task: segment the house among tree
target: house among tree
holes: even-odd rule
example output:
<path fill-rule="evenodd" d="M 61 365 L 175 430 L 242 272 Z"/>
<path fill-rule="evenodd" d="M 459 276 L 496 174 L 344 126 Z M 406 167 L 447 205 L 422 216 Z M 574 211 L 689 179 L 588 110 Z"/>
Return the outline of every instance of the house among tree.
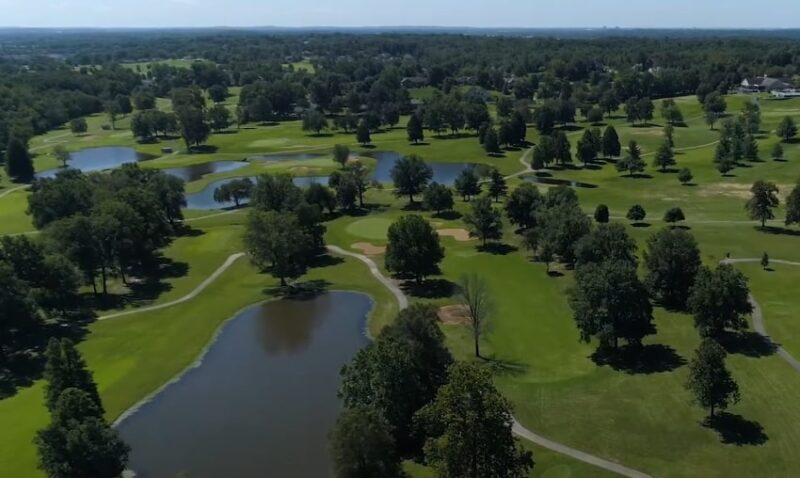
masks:
<path fill-rule="evenodd" d="M 781 78 L 773 78 L 765 75 L 751 78 L 745 78 L 741 83 L 741 88 L 743 91 L 754 92 L 780 92 L 794 89 L 794 86 L 789 79 Z"/>
<path fill-rule="evenodd" d="M 400 85 L 405 88 L 419 88 L 423 87 L 428 86 L 429 83 L 427 78 L 423 77 L 406 77 L 401 80 Z"/>

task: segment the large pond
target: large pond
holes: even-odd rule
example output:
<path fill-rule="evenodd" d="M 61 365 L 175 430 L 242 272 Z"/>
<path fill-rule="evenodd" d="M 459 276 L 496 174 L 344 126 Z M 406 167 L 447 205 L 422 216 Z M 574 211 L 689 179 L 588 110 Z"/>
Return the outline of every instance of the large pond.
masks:
<path fill-rule="evenodd" d="M 141 478 L 187 476 L 202 478 L 266 476 L 271 477 L 332 477 L 327 447 L 327 437 L 341 408 L 337 393 L 340 369 L 368 342 L 364 332 L 371 301 L 366 295 L 344 292 L 331 292 L 306 300 L 282 300 L 245 309 L 224 327 L 199 366 L 192 369 L 119 425 L 121 436 L 132 448 L 130 467 Z"/>
<path fill-rule="evenodd" d="M 163 169 L 164 172 L 170 175 L 178 177 L 182 179 L 186 182 L 192 182 L 200 179 L 207 175 L 233 171 L 248 166 L 249 163 L 244 161 L 213 161 L 210 162 L 194 164 L 181 167 Z"/>
<path fill-rule="evenodd" d="M 395 164 L 402 156 L 399 152 L 387 151 L 365 153 L 364 156 L 377 159 L 377 164 L 371 175 L 371 179 L 383 183 L 388 183 L 392 181 L 391 175 L 391 171 Z M 441 184 L 452 186 L 461 171 L 474 165 L 467 163 L 455 163 L 435 162 L 425 161 L 433 169 L 433 180 Z"/>
<path fill-rule="evenodd" d="M 208 210 L 230 208 L 235 207 L 235 201 L 221 202 L 217 202 L 214 198 L 214 191 L 221 186 L 239 178 L 228 178 L 210 182 L 207 186 L 198 192 L 186 194 L 187 209 Z M 310 176 L 306 177 L 293 177 L 294 184 L 300 187 L 306 187 L 312 183 L 328 184 L 328 176 Z M 240 204 L 246 204 L 250 201 L 246 199 L 240 202 Z M 256 175 L 249 178 L 255 182 L 257 179 Z"/>
<path fill-rule="evenodd" d="M 78 169 L 84 172 L 99 171 L 116 168 L 123 164 L 152 159 L 152 156 L 147 155 L 138 152 L 132 148 L 128 147 L 101 147 L 99 148 L 92 148 L 70 153 L 70 159 L 68 163 L 68 168 Z M 45 171 L 36 174 L 37 178 L 53 177 L 59 172 L 64 170 L 64 168 L 58 168 Z"/>

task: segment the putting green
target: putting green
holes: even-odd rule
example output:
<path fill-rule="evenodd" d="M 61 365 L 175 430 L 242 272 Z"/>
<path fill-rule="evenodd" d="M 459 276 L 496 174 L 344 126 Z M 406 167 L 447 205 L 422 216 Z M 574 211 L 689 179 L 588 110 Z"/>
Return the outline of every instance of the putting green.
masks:
<path fill-rule="evenodd" d="M 386 239 L 388 229 L 392 222 L 390 219 L 382 218 L 367 218 L 353 222 L 346 227 L 346 232 L 351 235 L 367 239 L 376 240 Z"/>

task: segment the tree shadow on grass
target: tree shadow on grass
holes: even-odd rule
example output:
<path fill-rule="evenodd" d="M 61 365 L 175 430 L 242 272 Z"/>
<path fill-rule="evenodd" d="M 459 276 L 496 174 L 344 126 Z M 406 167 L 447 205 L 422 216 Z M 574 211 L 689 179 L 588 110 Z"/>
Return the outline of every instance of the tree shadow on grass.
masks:
<path fill-rule="evenodd" d="M 651 224 L 650 223 L 642 222 L 635 222 L 630 225 L 635 228 L 647 228 L 651 227 Z"/>
<path fill-rule="evenodd" d="M 759 226 L 755 226 L 756 230 L 766 233 L 770 234 L 779 235 L 793 236 L 795 237 L 800 236 L 800 230 L 793 230 L 788 228 L 776 226 L 767 226 L 763 227 Z"/>
<path fill-rule="evenodd" d="M 732 444 L 738 446 L 755 446 L 762 445 L 767 442 L 769 438 L 761 424 L 755 421 L 748 420 L 740 415 L 726 412 L 722 412 L 713 417 L 708 418 L 704 421 L 703 426 L 713 429 L 719 434 L 721 442 L 725 444 Z"/>
<path fill-rule="evenodd" d="M 301 300 L 311 300 L 328 291 L 331 285 L 328 281 L 319 279 L 302 282 L 292 283 L 286 286 L 276 286 L 263 289 L 264 295 L 270 298 L 280 299 Z"/>
<path fill-rule="evenodd" d="M 173 289 L 171 284 L 165 280 L 183 277 L 188 274 L 190 267 L 188 263 L 174 260 L 161 256 L 156 259 L 154 264 L 146 268 L 134 270 L 128 279 L 127 291 L 120 293 L 97 294 L 87 293 L 81 296 L 87 308 L 102 312 L 114 309 L 120 309 L 127 306 L 142 307 L 150 304 L 163 294 Z"/>
<path fill-rule="evenodd" d="M 331 267 L 336 266 L 341 264 L 345 261 L 342 257 L 334 255 L 328 254 L 320 254 L 312 259 L 309 264 L 309 268 L 320 268 Z"/>
<path fill-rule="evenodd" d="M 70 338 L 74 343 L 83 340 L 87 333 L 86 326 L 91 320 L 92 316 L 90 311 L 83 310 L 71 313 L 61 321 L 44 324 L 41 328 L 35 328 L 15 341 L 15 350 L 11 351 L 7 350 L 4 357 L 0 358 L 0 400 L 7 398 L 16 394 L 19 389 L 33 385 L 34 381 L 40 378 L 44 368 L 45 360 L 43 354 L 51 337 Z"/>
<path fill-rule="evenodd" d="M 418 201 L 416 201 L 412 203 L 408 203 L 401 209 L 404 211 L 420 211 L 424 210 L 424 207 L 422 203 Z"/>
<path fill-rule="evenodd" d="M 520 376 L 525 374 L 529 368 L 527 364 L 513 359 L 507 359 L 498 357 L 495 353 L 488 357 L 480 357 L 491 370 L 493 374 L 504 376 Z"/>
<path fill-rule="evenodd" d="M 518 247 L 504 243 L 495 242 L 491 242 L 484 245 L 480 245 L 476 248 L 481 252 L 485 252 L 494 255 L 507 255 L 514 252 L 518 251 Z"/>
<path fill-rule="evenodd" d="M 401 289 L 407 294 L 413 297 L 431 299 L 447 298 L 453 296 L 458 289 L 457 285 L 452 282 L 445 279 L 427 279 L 419 284 L 412 280 L 406 281 L 401 285 Z"/>
<path fill-rule="evenodd" d="M 447 220 L 455 220 L 459 219 L 463 216 L 460 212 L 453 210 L 448 211 L 443 211 L 439 213 L 434 214 L 433 217 L 440 219 Z"/>
<path fill-rule="evenodd" d="M 777 351 L 777 345 L 767 338 L 755 332 L 749 331 L 741 331 L 737 333 L 731 332 L 724 332 L 718 339 L 719 343 L 723 346 L 728 353 L 743 355 L 748 357 L 759 358 L 774 355 Z"/>
<path fill-rule="evenodd" d="M 590 356 L 591 360 L 599 366 L 609 366 L 615 370 L 631 374 L 649 374 L 670 372 L 686 364 L 686 360 L 681 356 L 670 346 L 661 344 L 649 344 L 640 347 L 630 346 L 622 347 L 616 350 L 612 349 L 598 350 Z"/>

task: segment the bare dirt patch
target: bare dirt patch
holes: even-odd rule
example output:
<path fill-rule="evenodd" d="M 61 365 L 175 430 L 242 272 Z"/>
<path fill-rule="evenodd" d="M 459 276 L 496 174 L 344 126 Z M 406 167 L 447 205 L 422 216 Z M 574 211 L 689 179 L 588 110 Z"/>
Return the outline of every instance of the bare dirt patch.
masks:
<path fill-rule="evenodd" d="M 351 249 L 356 249 L 369 256 L 379 255 L 384 253 L 387 247 L 383 246 L 378 246 L 370 243 L 362 242 L 351 244 Z"/>
<path fill-rule="evenodd" d="M 473 240 L 469 235 L 468 231 L 462 228 L 457 229 L 440 229 L 436 231 L 440 236 L 444 236 L 451 237 L 460 242 L 465 242 Z"/>
<path fill-rule="evenodd" d="M 450 325 L 465 325 L 469 324 L 469 312 L 465 306 L 460 304 L 451 305 L 440 307 L 437 313 L 439 319 L 443 324 Z"/>
<path fill-rule="evenodd" d="M 747 199 L 751 198 L 752 194 L 750 191 L 752 185 L 748 184 L 732 183 L 719 183 L 715 184 L 707 185 L 700 189 L 699 194 L 705 197 L 723 196 L 741 199 Z M 789 184 L 778 184 L 780 196 L 785 198 L 791 191 L 793 186 Z"/>

